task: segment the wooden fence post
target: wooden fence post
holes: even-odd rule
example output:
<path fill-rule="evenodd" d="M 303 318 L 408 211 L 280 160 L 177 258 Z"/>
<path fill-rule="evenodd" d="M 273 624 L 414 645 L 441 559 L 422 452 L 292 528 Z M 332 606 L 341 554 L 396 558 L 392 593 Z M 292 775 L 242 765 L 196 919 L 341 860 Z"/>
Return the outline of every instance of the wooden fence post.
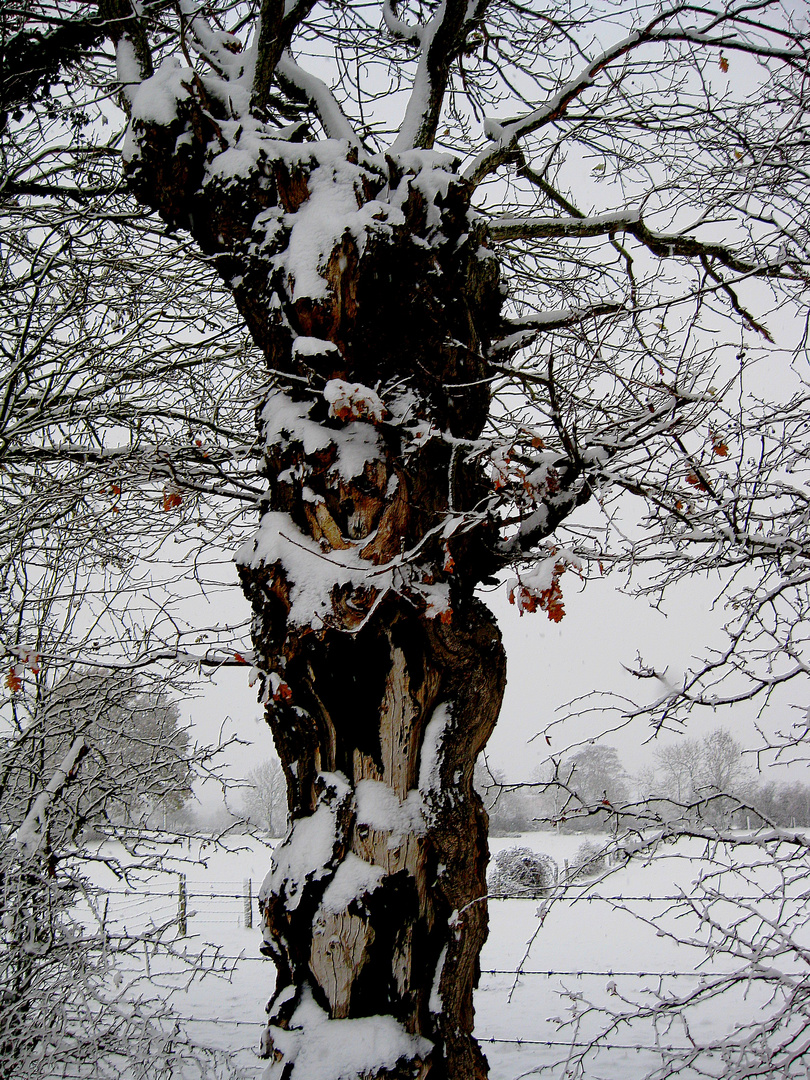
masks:
<path fill-rule="evenodd" d="M 187 935 L 187 894 L 186 875 L 181 873 L 179 877 L 178 912 L 178 937 L 184 937 Z"/>
<path fill-rule="evenodd" d="M 244 925 L 248 930 L 253 928 L 252 886 L 251 878 L 244 879 L 243 893 L 244 899 Z"/>

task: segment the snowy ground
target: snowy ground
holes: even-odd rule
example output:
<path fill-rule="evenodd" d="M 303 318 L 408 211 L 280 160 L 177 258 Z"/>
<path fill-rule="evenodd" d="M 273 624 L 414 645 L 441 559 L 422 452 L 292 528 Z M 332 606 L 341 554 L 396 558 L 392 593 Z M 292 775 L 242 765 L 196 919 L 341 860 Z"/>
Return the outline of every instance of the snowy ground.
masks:
<path fill-rule="evenodd" d="M 697 844 L 652 861 L 633 860 L 599 881 L 581 884 L 545 911 L 538 900 L 500 900 L 490 903 L 491 934 L 482 954 L 482 977 L 476 1003 L 477 1031 L 497 1080 L 512 1080 L 537 1071 L 550 1076 L 575 1075 L 571 1045 L 586 1043 L 599 1028 L 599 1016 L 584 1009 L 585 1000 L 626 1011 L 630 1002 L 649 1004 L 657 992 L 681 993 L 730 968 L 731 960 L 722 954 L 707 959 L 705 950 L 676 943 L 661 931 L 676 930 L 680 937 L 705 937 L 695 918 L 673 910 L 672 897 L 693 892 L 695 879 L 706 869 L 702 847 Z M 191 957 L 215 945 L 230 972 L 227 978 L 209 976 L 189 983 L 179 964 L 145 955 L 127 961 L 140 992 L 168 996 L 190 1042 L 228 1052 L 231 1069 L 246 1080 L 259 1080 L 263 1066 L 256 1053 L 264 1004 L 273 987 L 273 964 L 259 955 L 260 931 L 245 927 L 245 880 L 250 879 L 254 898 L 268 866 L 270 849 L 251 838 L 232 839 L 229 850 L 195 849 L 184 869 L 187 893 L 187 937 L 178 943 Z M 640 1080 L 662 1062 L 657 1046 L 687 1046 L 728 1035 L 738 1024 L 754 1019 L 764 1003 L 764 994 L 749 984 L 719 1000 L 712 997 L 667 1028 L 648 1019 L 618 1025 L 607 1038 L 605 1048 L 589 1061 L 582 1075 L 607 1080 Z M 140 930 L 172 921 L 178 914 L 178 874 L 163 874 L 133 888 L 98 879 L 110 893 L 108 919 L 110 929 Z M 584 838 L 537 832 L 515 839 L 492 839 L 493 852 L 519 844 L 552 855 L 563 868 Z M 744 896 L 752 887 L 741 876 L 737 893 Z M 715 1074 L 724 1072 L 718 1059 Z"/>

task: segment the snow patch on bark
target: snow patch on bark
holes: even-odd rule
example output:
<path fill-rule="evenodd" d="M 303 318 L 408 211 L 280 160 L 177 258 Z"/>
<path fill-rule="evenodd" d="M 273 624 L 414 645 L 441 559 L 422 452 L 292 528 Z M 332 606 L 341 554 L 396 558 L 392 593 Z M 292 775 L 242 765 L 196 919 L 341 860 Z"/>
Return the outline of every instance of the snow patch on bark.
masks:
<path fill-rule="evenodd" d="M 258 531 L 238 549 L 235 558 L 237 565 L 256 568 L 278 564 L 282 569 L 289 587 L 290 608 L 287 618 L 290 626 L 319 626 L 333 613 L 332 594 L 335 587 L 346 586 L 364 590 L 373 589 L 379 597 L 395 588 L 401 593 L 406 588 L 424 603 L 427 617 L 435 618 L 450 610 L 449 586 L 445 583 L 430 583 L 420 580 L 421 571 L 418 563 L 409 563 L 400 556 L 383 566 L 377 566 L 362 558 L 359 553 L 365 541 L 336 550 L 324 550 L 318 542 L 300 530 L 288 513 L 270 510 L 262 517 Z M 359 451 L 357 459 L 349 455 L 338 463 L 348 471 L 357 467 Z"/>
<path fill-rule="evenodd" d="M 309 418 L 309 412 L 312 406 L 311 401 L 294 401 L 280 390 L 269 395 L 262 409 L 261 418 L 266 446 L 297 442 L 302 445 L 306 454 L 311 455 L 328 446 L 332 440 L 334 432 Z"/>
<path fill-rule="evenodd" d="M 440 990 L 440 981 L 447 953 L 447 945 L 445 945 L 442 950 L 438 959 L 436 967 L 428 1005 L 429 1011 L 434 1014 L 439 1015 L 443 1012 L 443 1005 Z"/>
<path fill-rule="evenodd" d="M 383 782 L 366 779 L 359 782 L 356 789 L 357 823 L 382 832 L 389 832 L 393 834 L 392 839 L 408 834 L 423 835 L 426 829 L 423 813 L 423 803 L 420 793 L 414 790 L 409 792 L 404 802 L 400 800 L 394 791 Z"/>
<path fill-rule="evenodd" d="M 444 746 L 452 720 L 452 704 L 444 701 L 436 707 L 425 728 L 420 755 L 419 774 L 419 790 L 424 796 L 435 795 L 441 791 L 441 777 L 440 772 Z"/>
<path fill-rule="evenodd" d="M 348 852 L 325 891 L 321 903 L 321 910 L 335 914 L 345 911 L 353 900 L 359 900 L 376 889 L 384 876 L 384 868 L 368 863 L 352 852 Z"/>
<path fill-rule="evenodd" d="M 406 173 L 401 188 L 417 190 L 424 196 L 427 213 L 427 222 L 430 228 L 437 228 L 441 222 L 440 204 L 446 199 L 450 186 L 458 181 L 457 160 L 450 155 L 439 152 L 419 149 L 402 152 L 393 156 L 396 163 L 402 166 Z"/>
<path fill-rule="evenodd" d="M 367 588 L 371 585 L 382 591 L 392 586 L 392 571 L 383 571 L 362 559 L 350 548 L 326 554 L 316 541 L 299 530 L 287 513 L 269 512 L 262 517 L 258 532 L 237 551 L 236 560 L 239 565 L 256 567 L 280 563 L 289 582 L 291 606 L 287 621 L 294 626 L 317 625 L 319 620 L 332 612 L 331 592 L 336 586 L 349 585 L 358 588 Z"/>
<path fill-rule="evenodd" d="M 319 338 L 312 336 L 297 336 L 293 342 L 293 356 L 320 356 L 332 353 L 339 354 L 340 351 L 335 343 L 328 340 Z"/>
<path fill-rule="evenodd" d="M 188 87 L 193 79 L 193 72 L 191 68 L 181 64 L 177 57 L 170 57 L 163 61 L 152 76 L 131 92 L 131 120 L 168 126 L 177 118 L 177 106 L 179 101 L 186 99 L 190 96 Z M 131 78 L 134 73 L 131 65 L 123 55 L 122 61 L 126 66 L 125 73 Z"/>
<path fill-rule="evenodd" d="M 265 1070 L 264 1080 L 281 1080 L 288 1066 L 293 1063 L 293 1074 L 307 1080 L 351 1080 L 365 1076 L 377 1075 L 386 1070 L 394 1070 L 398 1063 L 424 1060 L 432 1049 L 432 1043 L 422 1037 L 409 1033 L 392 1016 L 379 1016 L 334 1020 L 314 1001 L 309 991 L 304 991 L 301 1002 L 292 1017 L 288 1030 L 269 1025 L 264 1042 L 280 1057 Z"/>
<path fill-rule="evenodd" d="M 308 456 L 333 444 L 336 449 L 335 472 L 345 481 L 361 475 L 367 463 L 382 458 L 382 450 L 378 433 L 371 422 L 358 418 L 338 429 L 329 428 L 309 418 L 312 403 L 308 401 L 294 401 L 280 390 L 268 396 L 261 415 L 266 446 L 300 443 Z M 367 391 L 375 397 L 382 409 L 382 404 L 372 390 Z"/>
<path fill-rule="evenodd" d="M 382 459 L 383 455 L 378 434 L 372 425 L 363 421 L 354 421 L 342 430 L 339 437 L 332 439 L 338 449 L 334 470 L 345 482 L 361 475 L 369 462 Z"/>
<path fill-rule="evenodd" d="M 260 905 L 272 894 L 278 895 L 284 892 L 287 910 L 295 910 L 300 903 L 305 884 L 323 879 L 334 871 L 332 865 L 339 837 L 337 815 L 341 805 L 351 794 L 351 789 L 344 777 L 335 773 L 323 773 L 318 775 L 325 786 L 314 814 L 296 820 L 284 841 L 275 848 L 272 858 L 271 869 L 265 878 L 259 892 Z"/>
<path fill-rule="evenodd" d="M 425 599 L 426 605 L 425 614 L 432 619 L 439 618 L 446 613 L 450 613 L 452 609 L 449 584 L 440 582 L 425 585 L 420 590 Z"/>
<path fill-rule="evenodd" d="M 332 252 L 348 231 L 358 241 L 363 241 L 369 222 L 358 208 L 355 187 L 357 168 L 346 162 L 346 149 L 341 146 L 339 155 L 312 171 L 308 179 L 309 197 L 295 213 L 287 216 L 286 222 L 292 226 L 287 249 L 275 259 L 293 282 L 292 301 L 305 297 L 319 299 L 328 296 L 329 286 L 322 273 Z"/>
<path fill-rule="evenodd" d="M 126 37 L 121 37 L 115 46 L 117 78 L 127 99 L 131 106 L 134 95 L 133 88 L 138 86 L 141 80 L 140 65 L 132 42 Z"/>

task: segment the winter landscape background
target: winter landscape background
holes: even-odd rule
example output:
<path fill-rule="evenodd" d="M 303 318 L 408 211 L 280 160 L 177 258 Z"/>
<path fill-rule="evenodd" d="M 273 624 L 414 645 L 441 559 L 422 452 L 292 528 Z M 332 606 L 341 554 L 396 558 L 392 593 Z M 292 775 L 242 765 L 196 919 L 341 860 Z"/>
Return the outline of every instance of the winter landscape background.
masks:
<path fill-rule="evenodd" d="M 490 934 L 482 955 L 482 976 L 476 999 L 476 1034 L 484 1046 L 494 1075 L 505 1080 L 531 1075 L 603 1077 L 607 1080 L 633 1080 L 677 1069 L 683 1077 L 719 1075 L 743 1054 L 751 1029 L 780 1011 L 793 975 L 800 975 L 810 937 L 804 928 L 792 945 L 783 940 L 781 957 L 771 950 L 769 962 L 782 964 L 782 986 L 758 987 L 749 970 L 740 978 L 741 957 L 727 939 L 716 937 L 698 912 L 709 910 L 716 921 L 735 915 L 740 942 L 754 925 L 776 919 L 787 933 L 807 901 L 802 881 L 789 885 L 754 856 L 701 840 L 680 840 L 650 860 L 643 853 L 578 879 L 572 872 L 583 835 L 541 831 L 490 840 L 492 854 L 518 846 L 549 854 L 560 867 L 560 881 L 546 898 L 490 900 Z M 144 947 L 122 961 L 130 998 L 167 1000 L 174 1016 L 163 1025 L 178 1047 L 177 1076 L 196 1076 L 191 1047 L 206 1051 L 206 1066 L 220 1076 L 258 1080 L 267 1065 L 257 1057 L 263 1018 L 261 999 L 270 995 L 274 981 L 274 965 L 258 953 L 261 939 L 255 900 L 275 842 L 234 835 L 224 845 L 176 844 L 175 851 L 187 888 L 187 936 L 175 943 L 188 954 L 212 958 L 215 949 L 227 973 L 188 981 L 188 969 Z M 153 874 L 125 884 L 98 872 L 99 900 L 108 899 L 108 929 L 141 935 L 165 926 L 158 938 L 178 937 L 178 873 Z M 331 1080 L 338 1076 L 339 1047 L 313 1080 Z M 253 899 L 253 928 L 246 928 L 247 880 Z M 126 859 L 121 847 L 106 843 L 97 853 Z M 613 850 L 611 837 L 590 833 L 589 842 Z M 799 1031 L 804 1023 L 797 1012 L 792 1025 Z M 739 917 L 746 910 L 750 927 Z M 663 999 L 671 1007 L 655 1009 Z"/>

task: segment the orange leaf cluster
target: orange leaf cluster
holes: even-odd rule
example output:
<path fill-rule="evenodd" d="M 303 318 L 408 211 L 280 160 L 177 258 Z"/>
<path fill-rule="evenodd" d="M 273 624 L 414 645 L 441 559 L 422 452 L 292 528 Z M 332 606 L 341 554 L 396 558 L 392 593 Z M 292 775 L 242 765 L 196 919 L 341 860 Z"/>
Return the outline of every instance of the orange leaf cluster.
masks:
<path fill-rule="evenodd" d="M 535 591 L 521 584 L 509 591 L 509 602 L 517 606 L 521 617 L 525 612 L 533 613 L 539 610 L 545 611 L 550 621 L 558 623 L 563 619 L 565 612 L 562 593 L 559 580 L 566 567 L 565 563 L 557 563 L 554 568 L 551 585 L 547 588 L 539 591 Z"/>
<path fill-rule="evenodd" d="M 21 677 L 16 668 L 12 666 L 5 677 L 5 686 L 13 693 L 20 691 L 24 685 Z"/>
<path fill-rule="evenodd" d="M 173 491 L 165 491 L 162 502 L 163 510 L 167 512 L 182 505 L 183 499 L 179 492 Z"/>
<path fill-rule="evenodd" d="M 708 491 L 708 487 L 696 473 L 692 472 L 686 476 L 686 482 L 701 491 Z"/>
<path fill-rule="evenodd" d="M 290 701 L 292 698 L 292 691 L 289 685 L 285 682 L 280 682 L 277 688 L 273 694 L 274 701 Z"/>
<path fill-rule="evenodd" d="M 558 580 L 555 580 L 550 588 L 543 591 L 540 595 L 540 607 L 545 610 L 550 621 L 557 623 L 561 621 L 565 614 L 561 589 Z"/>

